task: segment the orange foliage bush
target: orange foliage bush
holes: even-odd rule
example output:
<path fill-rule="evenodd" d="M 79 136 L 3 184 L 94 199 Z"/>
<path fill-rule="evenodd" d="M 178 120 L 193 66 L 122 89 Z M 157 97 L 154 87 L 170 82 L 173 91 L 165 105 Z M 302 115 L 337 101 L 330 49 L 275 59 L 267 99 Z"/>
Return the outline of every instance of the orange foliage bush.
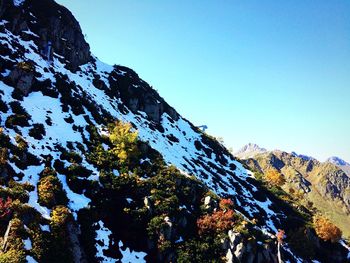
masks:
<path fill-rule="evenodd" d="M 234 214 L 233 210 L 229 209 L 230 210 L 224 211 L 220 210 L 216 211 L 212 214 L 205 215 L 198 219 L 197 221 L 197 225 L 199 230 L 199 234 L 201 235 L 207 233 L 214 232 L 214 233 L 226 231 L 230 229 L 234 226 L 234 222 L 233 220 Z"/>
<path fill-rule="evenodd" d="M 279 243 L 283 243 L 283 239 L 285 238 L 285 231 L 280 229 L 279 229 L 276 235 L 277 239 Z"/>
<path fill-rule="evenodd" d="M 326 241 L 330 241 L 334 243 L 339 241 L 342 235 L 342 233 L 340 229 L 332 223 L 326 218 L 321 216 L 315 216 L 313 221 L 316 233 L 322 240 Z"/>
<path fill-rule="evenodd" d="M 223 210 L 232 209 L 233 207 L 233 201 L 230 199 L 221 199 L 219 203 L 219 207 Z"/>

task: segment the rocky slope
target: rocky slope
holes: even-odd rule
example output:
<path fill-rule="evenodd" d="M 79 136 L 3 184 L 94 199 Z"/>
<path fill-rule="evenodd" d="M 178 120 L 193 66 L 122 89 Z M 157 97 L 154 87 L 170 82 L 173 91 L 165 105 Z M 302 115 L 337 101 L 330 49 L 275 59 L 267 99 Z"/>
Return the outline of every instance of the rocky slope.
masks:
<path fill-rule="evenodd" d="M 262 153 L 253 154 L 252 158 L 246 158 L 246 164 L 253 169 L 262 173 L 266 173 L 269 169 L 274 168 L 281 172 L 286 180 L 286 184 L 282 187 L 287 191 L 291 188 L 301 193 L 303 197 L 312 202 L 316 208 L 331 216 L 333 220 L 337 222 L 347 236 L 350 234 L 347 225 L 350 221 L 349 212 L 350 214 L 350 179 L 342 169 L 337 165 L 329 161 L 323 163 L 318 161 L 314 158 L 307 156 L 275 150 Z M 335 213 L 330 213 L 331 210 Z"/>
<path fill-rule="evenodd" d="M 310 226 L 311 213 L 295 207 L 277 197 L 253 178 L 250 172 L 213 138 L 203 133 L 181 116 L 132 70 L 126 67 L 106 65 L 91 54 L 78 23 L 67 9 L 50 0 L 28 0 L 24 1 L 0 0 L 0 109 L 1 115 L 0 148 L 0 233 L 3 237 L 0 262 L 223 262 L 277 262 L 277 244 L 275 233 L 282 227 L 288 235 L 280 250 L 283 258 L 290 262 L 316 259 L 322 262 L 345 262 L 349 253 L 341 244 L 320 241 Z M 297 246 L 300 240 L 308 241 L 310 249 L 306 251 Z M 306 235 L 293 235 L 297 231 L 307 231 Z"/>

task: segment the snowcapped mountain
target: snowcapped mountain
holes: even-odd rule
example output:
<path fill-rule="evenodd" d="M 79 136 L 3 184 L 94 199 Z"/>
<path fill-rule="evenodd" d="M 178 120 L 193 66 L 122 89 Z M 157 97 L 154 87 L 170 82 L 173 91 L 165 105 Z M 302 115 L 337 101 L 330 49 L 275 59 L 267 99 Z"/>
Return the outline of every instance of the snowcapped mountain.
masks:
<path fill-rule="evenodd" d="M 256 144 L 252 143 L 248 143 L 248 144 L 244 146 L 238 151 L 234 154 L 237 157 L 241 159 L 244 159 L 251 158 L 256 155 L 258 154 L 267 152 L 268 151 L 264 148 L 262 148 Z"/>
<path fill-rule="evenodd" d="M 348 251 L 338 243 L 332 244 L 332 250 L 327 250 L 328 242 L 312 243 L 312 253 L 305 254 L 296 244 L 295 239 L 319 240 L 312 229 L 307 235 L 297 236 L 293 234 L 310 224 L 311 213 L 296 209 L 262 186 L 260 182 L 217 141 L 201 131 L 180 115 L 153 89 L 132 70 L 123 66 L 105 64 L 93 56 L 77 22 L 70 11 L 51 0 L 26 0 L 22 1 L 2 0 L 0 4 L 0 176 L 0 231 L 3 236 L 0 262 L 37 262 L 193 262 L 221 261 L 224 257 L 229 262 L 275 262 L 277 258 L 276 232 L 283 228 L 292 237 L 281 248 L 284 259 L 290 262 L 302 262 L 303 258 L 345 263 Z M 267 151 L 253 146 L 254 150 Z"/>
<path fill-rule="evenodd" d="M 338 157 L 334 156 L 331 157 L 326 160 L 326 162 L 331 163 L 337 166 L 343 170 L 349 177 L 350 175 L 350 164 L 342 159 Z"/>
<path fill-rule="evenodd" d="M 342 159 L 338 157 L 333 156 L 329 158 L 325 161 L 339 166 L 350 166 L 350 164 L 345 161 Z"/>

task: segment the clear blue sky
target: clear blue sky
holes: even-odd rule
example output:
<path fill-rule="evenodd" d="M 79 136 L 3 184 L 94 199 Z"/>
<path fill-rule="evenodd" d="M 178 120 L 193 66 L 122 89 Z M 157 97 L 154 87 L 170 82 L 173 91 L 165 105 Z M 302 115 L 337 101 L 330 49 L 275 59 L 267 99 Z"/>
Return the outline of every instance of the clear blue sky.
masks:
<path fill-rule="evenodd" d="M 58 2 L 69 8 L 79 21 L 94 54 L 102 60 L 110 64 L 121 64 L 132 68 L 185 117 L 197 125 L 205 124 L 209 126 L 208 133 L 223 137 L 227 146 L 236 150 L 248 142 L 253 142 L 269 149 L 279 149 L 311 155 L 322 160 L 334 154 L 350 162 L 350 0 L 288 0 L 284 1 L 260 0 L 178 0 L 130 0 L 126 1 L 112 0 L 59 0 Z"/>

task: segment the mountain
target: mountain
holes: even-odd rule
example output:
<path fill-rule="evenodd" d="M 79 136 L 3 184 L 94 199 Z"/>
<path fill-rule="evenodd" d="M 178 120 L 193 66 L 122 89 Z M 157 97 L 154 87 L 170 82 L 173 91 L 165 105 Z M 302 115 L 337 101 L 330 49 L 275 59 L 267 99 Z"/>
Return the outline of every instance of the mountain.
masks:
<path fill-rule="evenodd" d="M 333 156 L 329 158 L 325 161 L 333 164 L 334 164 L 338 166 L 350 166 L 350 164 L 345 161 L 342 159 L 338 157 Z"/>
<path fill-rule="evenodd" d="M 300 158 L 308 161 L 311 160 L 316 160 L 316 159 L 310 156 L 305 155 L 301 154 L 297 154 L 297 153 L 293 151 L 292 153 L 291 151 L 291 155 L 296 156 L 294 157 L 298 157 Z"/>
<path fill-rule="evenodd" d="M 325 161 L 331 163 L 337 166 L 343 170 L 349 177 L 350 175 L 350 164 L 342 159 L 338 157 L 333 156 L 329 158 Z"/>
<path fill-rule="evenodd" d="M 349 178 L 338 164 L 343 164 L 342 160 L 333 158 L 332 160 L 323 163 L 310 156 L 300 155 L 294 152 L 289 153 L 278 150 L 274 151 L 269 151 L 254 154 L 251 158 L 247 158 L 245 161 L 250 168 L 259 173 L 266 174 L 269 170 L 274 169 L 280 172 L 284 177 L 286 182 L 283 187 L 287 191 L 299 192 L 305 201 L 312 202 L 313 206 L 331 218 L 343 231 L 345 235 L 349 237 L 350 233 L 348 227 L 350 220 L 349 213 L 350 215 L 350 182 Z"/>
<path fill-rule="evenodd" d="M 259 147 L 257 144 L 250 143 L 244 146 L 238 151 L 234 154 L 237 157 L 241 159 L 245 159 L 250 158 L 258 154 L 267 152 L 268 151 L 264 148 Z"/>
<path fill-rule="evenodd" d="M 0 7 L 0 193 L 0 231 L 1 241 L 0 262 L 244 262 L 277 262 L 279 256 L 287 262 L 310 262 L 316 260 L 323 262 L 348 262 L 348 251 L 337 230 L 334 235 L 322 235 L 316 225 L 312 227 L 313 216 L 312 211 L 285 200 L 253 177 L 251 172 L 214 138 L 204 133 L 183 117 L 130 68 L 118 65 L 111 66 L 100 61 L 92 54 L 78 23 L 69 10 L 51 0 L 0 0 Z M 298 244 L 308 245 L 306 249 Z"/>

